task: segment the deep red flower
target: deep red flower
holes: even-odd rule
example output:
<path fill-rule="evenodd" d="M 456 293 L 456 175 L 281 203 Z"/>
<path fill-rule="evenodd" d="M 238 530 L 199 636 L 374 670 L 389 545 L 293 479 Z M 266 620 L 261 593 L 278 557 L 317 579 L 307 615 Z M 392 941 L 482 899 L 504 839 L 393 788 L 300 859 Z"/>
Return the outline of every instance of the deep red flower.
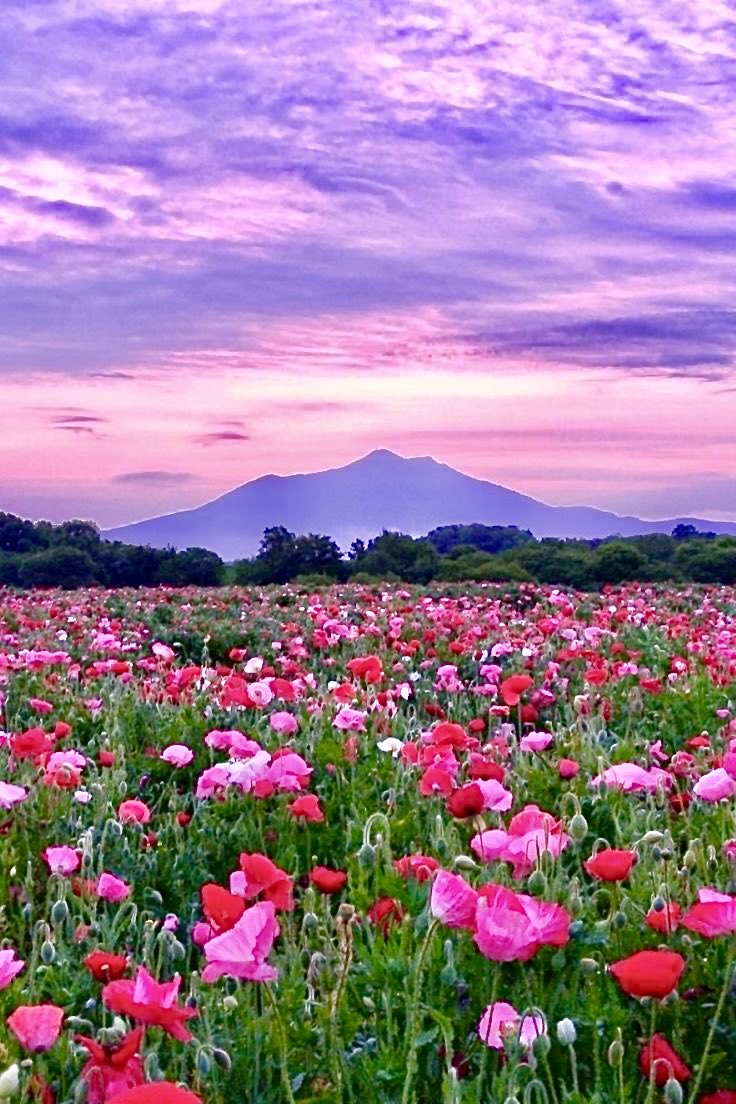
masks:
<path fill-rule="evenodd" d="M 515 674 L 503 680 L 500 686 L 500 691 L 503 702 L 508 706 L 514 706 L 518 705 L 522 694 L 526 692 L 532 685 L 532 680 L 530 676 L 525 674 Z"/>
<path fill-rule="evenodd" d="M 645 918 L 645 921 L 649 927 L 658 932 L 665 934 L 669 934 L 675 931 L 679 925 L 682 913 L 681 907 L 676 902 L 672 902 L 660 910 L 650 909 Z"/>
<path fill-rule="evenodd" d="M 128 967 L 128 959 L 122 956 L 99 950 L 88 954 L 82 962 L 97 982 L 108 982 L 122 978 Z"/>
<path fill-rule="evenodd" d="M 126 1091 L 113 1098 L 117 1104 L 203 1104 L 202 1098 L 188 1090 L 184 1089 L 173 1083 L 162 1081 L 156 1081 Z"/>
<path fill-rule="evenodd" d="M 381 661 L 379 657 L 374 655 L 370 655 L 365 657 L 356 657 L 352 659 L 347 663 L 347 667 L 353 677 L 358 679 L 363 678 L 367 684 L 379 682 L 383 677 L 383 670 Z"/>
<path fill-rule="evenodd" d="M 290 911 L 294 909 L 293 892 L 293 882 L 289 875 L 275 864 L 266 856 L 260 853 L 241 853 L 239 861 L 241 871 L 245 876 L 245 885 L 242 890 L 242 896 L 248 901 L 258 899 L 272 902 L 277 910 Z M 241 894 L 241 889 L 233 885 L 233 879 L 231 879 L 231 887 Z"/>
<path fill-rule="evenodd" d="M 200 893 L 203 913 L 213 930 L 218 934 L 232 929 L 245 911 L 246 905 L 242 897 L 235 895 L 224 888 L 213 883 L 207 883 L 201 887 Z"/>
<path fill-rule="evenodd" d="M 659 1034 L 654 1034 L 641 1050 L 639 1056 L 640 1069 L 647 1080 L 650 1078 L 652 1065 L 655 1064 L 655 1084 L 660 1087 L 664 1086 L 671 1076 L 680 1083 L 690 1079 L 691 1071 L 671 1046 L 666 1038 Z"/>
<path fill-rule="evenodd" d="M 722 1089 L 711 1093 L 699 1096 L 697 1104 L 736 1104 L 736 1090 Z"/>
<path fill-rule="evenodd" d="M 139 967 L 135 981 L 119 980 L 108 983 L 102 990 L 103 1003 L 112 1011 L 127 1016 L 141 1023 L 160 1027 L 174 1038 L 182 1042 L 190 1042 L 192 1035 L 185 1026 L 186 1020 L 199 1015 L 198 1009 L 178 1006 L 176 1000 L 181 979 L 178 973 L 171 982 L 157 983 L 144 967 Z"/>
<path fill-rule="evenodd" d="M 668 950 L 647 950 L 638 952 L 611 965 L 610 970 L 623 992 L 632 997 L 650 997 L 662 999 L 675 989 L 685 968 L 686 963 L 682 955 Z"/>
<path fill-rule="evenodd" d="M 339 892 L 347 882 L 348 876 L 345 871 L 337 870 L 322 866 L 315 866 L 310 873 L 310 879 L 313 885 L 321 892 L 325 894 L 334 894 Z"/>
<path fill-rule="evenodd" d="M 439 866 L 438 861 L 431 857 L 418 854 L 414 854 L 394 861 L 394 867 L 401 876 L 406 879 L 412 878 L 420 884 L 430 879 L 433 873 Z"/>
<path fill-rule="evenodd" d="M 419 791 L 422 796 L 431 796 L 438 793 L 446 797 L 452 792 L 454 785 L 451 775 L 445 770 L 440 767 L 434 766 L 430 766 L 424 772 L 419 782 Z"/>
<path fill-rule="evenodd" d="M 622 881 L 627 878 L 636 859 L 635 852 L 626 850 L 606 849 L 599 852 L 584 863 L 585 870 L 592 876 L 602 881 L 613 882 Z"/>
<path fill-rule="evenodd" d="M 371 923 L 387 938 L 393 926 L 401 922 L 404 915 L 404 910 L 400 903 L 392 897 L 385 896 L 376 900 L 368 911 L 368 917 Z"/>
<path fill-rule="evenodd" d="M 87 1087 L 87 1104 L 106 1104 L 113 1099 L 119 1099 L 120 1094 L 144 1083 L 144 1071 L 140 1051 L 144 1028 L 140 1027 L 127 1033 L 118 1047 L 104 1046 L 92 1039 L 81 1035 L 75 1036 L 75 1040 L 83 1046 L 91 1054 L 80 1075 Z"/>
<path fill-rule="evenodd" d="M 447 801 L 447 808 L 451 815 L 460 819 L 480 814 L 484 806 L 484 796 L 479 786 L 475 783 L 470 783 L 451 793 Z"/>
<path fill-rule="evenodd" d="M 10 739 L 10 747 L 13 755 L 18 759 L 35 758 L 53 751 L 55 741 L 40 728 L 32 728 L 24 732 L 12 735 Z"/>
<path fill-rule="evenodd" d="M 480 753 L 471 753 L 470 760 L 469 774 L 470 778 L 485 781 L 494 780 L 499 782 L 503 782 L 505 777 L 505 769 L 497 763 L 486 759 Z"/>

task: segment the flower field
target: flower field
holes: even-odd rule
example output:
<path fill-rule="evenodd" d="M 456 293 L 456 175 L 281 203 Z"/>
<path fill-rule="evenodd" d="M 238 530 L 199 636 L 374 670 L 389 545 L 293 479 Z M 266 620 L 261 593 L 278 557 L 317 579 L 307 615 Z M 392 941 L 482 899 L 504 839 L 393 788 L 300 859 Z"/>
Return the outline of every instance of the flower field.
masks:
<path fill-rule="evenodd" d="M 624 587 L 593 595 L 527 585 L 426 588 L 338 586 L 312 594 L 297 588 L 0 593 L 0 1098 L 63 1104 L 250 1104 L 354 1101 L 361 1104 L 566 1104 L 736 1103 L 736 592 L 731 588 Z"/>

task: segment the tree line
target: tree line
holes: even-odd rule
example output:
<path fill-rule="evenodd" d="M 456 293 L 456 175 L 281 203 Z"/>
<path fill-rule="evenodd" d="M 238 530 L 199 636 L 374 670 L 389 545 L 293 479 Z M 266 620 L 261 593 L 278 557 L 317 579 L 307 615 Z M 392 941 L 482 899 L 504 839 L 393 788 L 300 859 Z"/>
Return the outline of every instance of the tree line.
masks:
<path fill-rule="evenodd" d="M 0 584 L 25 588 L 55 586 L 67 588 L 96 585 L 113 588 L 165 585 L 174 586 L 263 585 L 296 582 L 314 586 L 335 581 L 376 582 L 384 579 L 422 584 L 432 581 L 520 582 L 535 581 L 587 590 L 629 581 L 736 584 L 736 538 L 697 531 L 692 525 L 679 525 L 669 534 L 660 533 L 623 538 L 618 535 L 596 540 L 535 538 L 531 532 L 514 527 L 477 524 L 442 526 L 419 538 L 387 530 L 367 541 L 355 540 L 345 556 L 332 537 L 319 534 L 294 534 L 281 525 L 265 529 L 256 556 L 226 564 L 214 553 L 204 548 L 162 549 L 104 540 L 95 525 L 79 519 L 56 525 L 43 521 L 33 522 L 0 512 Z"/>

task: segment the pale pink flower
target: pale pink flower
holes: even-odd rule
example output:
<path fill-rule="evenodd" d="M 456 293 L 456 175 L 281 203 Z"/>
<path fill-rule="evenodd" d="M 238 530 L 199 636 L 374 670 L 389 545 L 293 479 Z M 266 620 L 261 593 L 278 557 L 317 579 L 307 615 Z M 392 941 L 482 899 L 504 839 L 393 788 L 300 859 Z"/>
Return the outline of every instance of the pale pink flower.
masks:
<path fill-rule="evenodd" d="M 294 752 L 288 752 L 273 758 L 265 774 L 265 779 L 282 791 L 297 791 L 308 785 L 312 770 L 301 756 Z"/>
<path fill-rule="evenodd" d="M 478 898 L 476 891 L 472 889 L 462 877 L 443 870 L 438 870 L 434 878 L 430 898 L 430 909 L 432 916 L 439 920 L 447 927 L 473 929 Z"/>
<path fill-rule="evenodd" d="M 536 929 L 513 894 L 500 893 L 494 898 L 480 897 L 476 913 L 476 930 L 473 938 L 478 948 L 485 957 L 493 961 L 501 962 L 514 961 L 526 961 L 535 955 L 540 945 Z"/>
<path fill-rule="evenodd" d="M 97 884 L 97 893 L 100 898 L 108 901 L 117 903 L 129 897 L 131 892 L 131 888 L 124 880 L 104 871 L 99 877 Z"/>
<path fill-rule="evenodd" d="M 547 1033 L 547 1022 L 543 1014 L 537 1011 L 526 1013 L 522 1018 L 512 1005 L 501 1001 L 487 1007 L 478 1025 L 478 1035 L 492 1049 L 503 1050 L 506 1038 L 517 1039 L 524 1049 L 530 1049 L 536 1038 Z"/>
<path fill-rule="evenodd" d="M 548 853 L 556 859 L 571 841 L 552 815 L 539 809 L 537 805 L 528 805 L 511 819 L 508 830 L 490 829 L 475 836 L 471 841 L 471 848 L 484 862 L 505 861 L 512 863 L 512 876 L 519 879 L 530 873 L 542 853 Z"/>
<path fill-rule="evenodd" d="M 8 1026 L 24 1049 L 34 1053 L 38 1053 L 49 1049 L 58 1041 L 65 1010 L 52 1004 L 42 1004 L 33 1006 L 19 1006 L 6 1021 Z"/>
<path fill-rule="evenodd" d="M 23 801 L 28 797 L 28 792 L 24 787 L 0 781 L 0 808 L 9 809 L 14 805 Z"/>
<path fill-rule="evenodd" d="M 175 653 L 173 649 L 167 645 L 161 642 L 154 642 L 151 649 L 154 656 L 165 662 L 171 662 L 175 657 Z"/>
<path fill-rule="evenodd" d="M 273 699 L 273 693 L 268 683 L 264 681 L 250 683 L 247 689 L 249 697 L 257 708 L 262 708 L 269 704 Z"/>
<path fill-rule="evenodd" d="M 272 729 L 280 735 L 292 735 L 296 733 L 298 728 L 298 724 L 295 716 L 287 711 L 278 711 L 271 714 L 269 718 L 269 722 Z"/>
<path fill-rule="evenodd" d="M 190 764 L 194 758 L 194 754 L 192 750 L 186 746 L 181 744 L 173 744 L 166 747 L 161 753 L 160 759 L 177 768 L 182 768 Z"/>
<path fill-rule="evenodd" d="M 610 788 L 620 789 L 625 792 L 648 791 L 655 791 L 660 784 L 666 787 L 672 786 L 672 778 L 668 772 L 656 767 L 647 770 L 636 764 L 627 762 L 614 765 L 592 779 L 590 784 L 597 787 L 604 783 Z"/>
<path fill-rule="evenodd" d="M 484 780 L 476 779 L 473 784 L 481 790 L 484 800 L 483 809 L 498 812 L 505 812 L 509 810 L 513 802 L 513 794 L 495 779 Z"/>
<path fill-rule="evenodd" d="M 12 948 L 0 950 L 0 990 L 5 989 L 24 967 L 25 961 L 16 957 L 16 951 Z"/>
<path fill-rule="evenodd" d="M 80 857 L 74 849 L 67 845 L 47 847 L 42 853 L 42 857 L 47 864 L 52 874 L 68 875 L 74 873 L 80 866 Z"/>
<path fill-rule="evenodd" d="M 198 799 L 203 799 L 211 797 L 226 787 L 230 781 L 230 774 L 227 765 L 218 764 L 205 770 L 198 778 L 195 794 Z"/>
<path fill-rule="evenodd" d="M 341 731 L 353 731 L 364 732 L 366 712 L 354 709 L 348 706 L 343 706 L 333 720 L 333 727 Z"/>
<path fill-rule="evenodd" d="M 704 801 L 712 803 L 733 797 L 736 793 L 736 782 L 724 768 L 720 767 L 703 775 L 695 784 L 693 788 L 694 795 Z"/>
<path fill-rule="evenodd" d="M 204 953 L 208 963 L 201 976 L 205 982 L 213 982 L 224 975 L 252 981 L 272 981 L 278 976 L 278 971 L 265 961 L 279 932 L 279 925 L 275 917 L 275 905 L 269 901 L 261 901 L 245 911 L 233 928 L 207 941 L 204 947 Z"/>
<path fill-rule="evenodd" d="M 522 751 L 540 752 L 546 749 L 553 741 L 554 737 L 552 733 L 541 731 L 534 731 L 522 736 L 520 742 L 520 747 Z"/>

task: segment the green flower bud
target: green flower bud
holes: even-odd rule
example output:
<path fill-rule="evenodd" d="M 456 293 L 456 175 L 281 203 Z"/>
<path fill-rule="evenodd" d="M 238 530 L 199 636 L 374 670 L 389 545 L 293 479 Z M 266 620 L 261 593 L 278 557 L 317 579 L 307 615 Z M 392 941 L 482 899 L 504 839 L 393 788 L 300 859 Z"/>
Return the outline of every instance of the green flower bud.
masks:
<path fill-rule="evenodd" d="M 454 865 L 458 870 L 467 871 L 478 869 L 478 865 L 470 856 L 464 855 L 458 855 L 454 860 Z"/>
<path fill-rule="evenodd" d="M 232 1062 L 228 1052 L 221 1048 L 213 1048 L 213 1057 L 215 1062 L 219 1067 L 229 1073 L 232 1067 Z"/>
<path fill-rule="evenodd" d="M 375 866 L 376 851 L 374 847 L 368 843 L 364 843 L 359 850 L 357 854 L 358 864 L 364 869 L 371 869 Z"/>
<path fill-rule="evenodd" d="M 51 917 L 51 922 L 55 925 L 61 924 L 69 917 L 69 909 L 65 899 L 58 899 L 52 906 L 50 915 Z"/>
<path fill-rule="evenodd" d="M 614 915 L 612 919 L 612 924 L 614 928 L 621 929 L 626 926 L 627 922 L 626 914 L 623 911 L 619 910 Z"/>
<path fill-rule="evenodd" d="M 594 958 L 585 957 L 580 959 L 580 966 L 584 974 L 588 975 L 592 975 L 597 973 L 599 969 L 599 964 Z"/>
<path fill-rule="evenodd" d="M 669 1078 L 666 1083 L 664 1089 L 664 1099 L 667 1104 L 682 1104 L 683 1100 L 683 1091 L 679 1082 L 673 1078 Z"/>
<path fill-rule="evenodd" d="M 584 839 L 588 831 L 588 824 L 584 816 L 580 813 L 576 813 L 571 819 L 568 826 L 568 833 L 575 843 L 580 843 Z"/>
<path fill-rule="evenodd" d="M 620 1066 L 623 1060 L 624 1051 L 623 1042 L 619 1039 L 615 1039 L 608 1048 L 607 1056 L 609 1065 L 614 1068 Z"/>
<path fill-rule="evenodd" d="M 204 1050 L 200 1050 L 197 1056 L 196 1063 L 197 1072 L 201 1077 L 205 1078 L 209 1075 L 211 1068 L 211 1063 L 208 1056 Z"/>
<path fill-rule="evenodd" d="M 56 955 L 55 949 L 53 943 L 46 939 L 41 946 L 40 956 L 42 961 L 45 965 L 50 965 L 54 962 Z"/>
<path fill-rule="evenodd" d="M 527 882 L 527 887 L 529 892 L 532 896 L 541 897 L 547 889 L 547 879 L 541 870 L 535 870 L 530 876 Z"/>
<path fill-rule="evenodd" d="M 364 996 L 362 1002 L 367 1011 L 371 1014 L 376 1013 L 376 1006 L 374 1001 L 370 997 Z"/>
<path fill-rule="evenodd" d="M 317 929 L 319 922 L 317 915 L 313 912 L 306 912 L 303 918 L 302 925 L 302 931 L 306 934 L 312 933 Z"/>
<path fill-rule="evenodd" d="M 222 1005 L 224 1010 L 230 1012 L 238 1007 L 238 1002 L 235 996 L 228 994 L 223 998 Z"/>

